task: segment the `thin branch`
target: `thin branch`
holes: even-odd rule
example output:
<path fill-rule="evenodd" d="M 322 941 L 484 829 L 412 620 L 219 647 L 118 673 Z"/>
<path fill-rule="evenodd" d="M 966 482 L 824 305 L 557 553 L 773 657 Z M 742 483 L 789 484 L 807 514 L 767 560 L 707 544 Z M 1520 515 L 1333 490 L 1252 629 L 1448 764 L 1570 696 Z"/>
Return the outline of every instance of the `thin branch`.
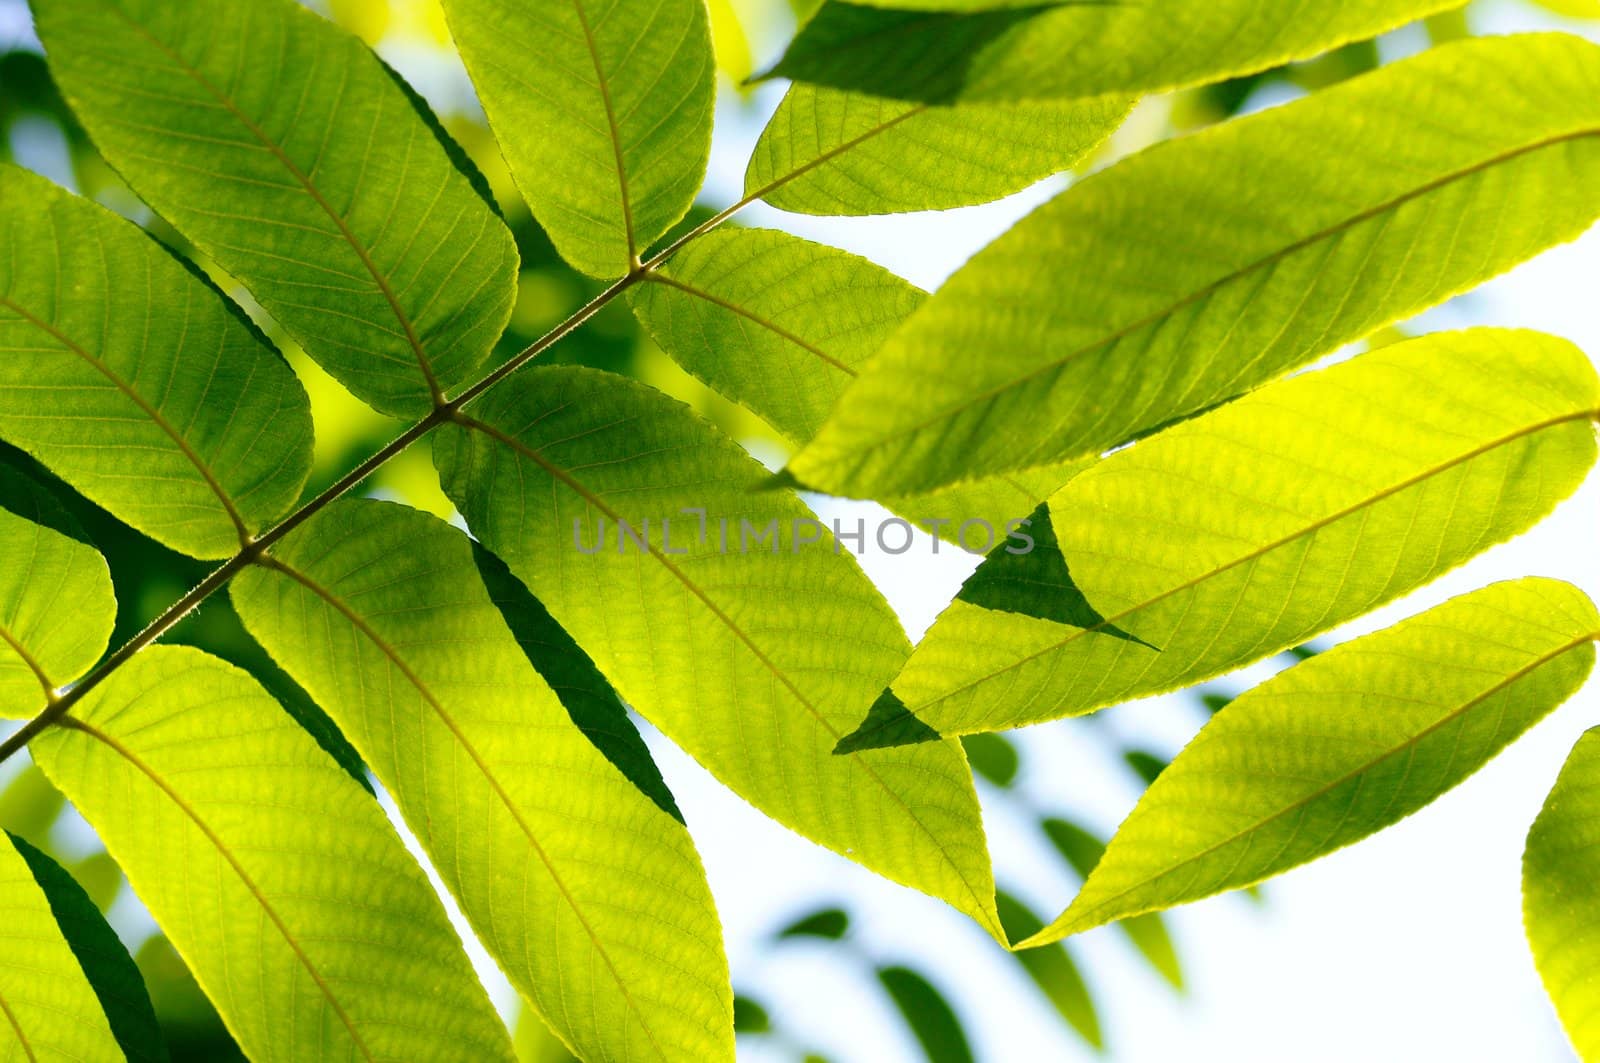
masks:
<path fill-rule="evenodd" d="M 0 763 L 4 763 L 43 731 L 63 718 L 78 702 L 130 658 L 162 636 L 238 573 L 265 555 L 266 550 L 439 425 L 456 419 L 461 409 L 585 323 L 617 297 L 642 280 L 685 245 L 722 224 L 758 197 L 749 195 L 690 230 L 604 290 L 548 332 L 448 401 L 442 401 L 425 417 L 273 527 L 255 538 L 105 659 L 89 674 L 0 743 Z"/>

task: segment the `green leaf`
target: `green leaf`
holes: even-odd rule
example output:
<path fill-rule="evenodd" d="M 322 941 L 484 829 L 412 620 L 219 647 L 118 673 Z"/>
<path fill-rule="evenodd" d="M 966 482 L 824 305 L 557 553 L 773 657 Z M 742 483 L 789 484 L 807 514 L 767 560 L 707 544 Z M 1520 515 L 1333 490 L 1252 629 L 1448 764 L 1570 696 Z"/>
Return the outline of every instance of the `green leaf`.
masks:
<path fill-rule="evenodd" d="M 1126 118 L 1131 100 L 1120 96 L 948 106 L 933 106 L 799 83 L 790 88 L 756 144 L 745 177 L 745 196 L 787 211 L 817 215 L 865 215 L 954 208 L 997 200 L 1071 167 L 1108 137 Z"/>
<path fill-rule="evenodd" d="M 374 801 L 244 673 L 189 647 L 149 647 L 113 673 L 29 747 L 38 763 L 90 822 L 183 957 L 245 1053 L 255 1060 L 408 1060 L 511 1059 L 511 1045 L 433 892 Z"/>
<path fill-rule="evenodd" d="M 1106 622 L 1083 627 L 979 608 L 959 600 L 934 624 L 893 689 L 921 725 L 941 735 L 1000 729 L 1071 715 L 1185 686 L 1281 651 L 1411 590 L 1539 521 L 1580 484 L 1596 458 L 1593 419 L 1600 415 L 1600 383 L 1589 360 L 1568 342 L 1537 333 L 1486 329 L 1424 337 L 1281 382 L 1113 455 L 1071 481 L 1049 504 L 1062 551 L 1072 562 L 1074 580 Z M 876 744 L 865 732 L 850 741 L 856 749 Z M 1114 625 L 1135 637 L 1116 637 L 1105 625 Z M 886 732 L 906 721 L 880 721 Z"/>
<path fill-rule="evenodd" d="M 0 965 L 0 1053 L 4 1058 L 30 1061 L 53 1058 L 99 1063 L 117 1063 L 124 1058 L 95 992 L 57 922 L 50 903 L 14 838 L 7 834 L 0 841 L 0 908 L 6 917 L 0 921 L 0 943 L 6 961 Z"/>
<path fill-rule="evenodd" d="M 958 1015 L 940 991 L 922 974 L 906 966 L 892 965 L 878 968 L 876 972 L 879 981 L 922 1048 L 929 1063 L 973 1063 L 974 1056 Z"/>
<path fill-rule="evenodd" d="M 867 259 L 772 229 L 722 229 L 708 233 L 682 248 L 629 293 L 631 307 L 658 345 L 694 376 L 757 414 L 792 441 L 809 441 L 862 365 L 926 297 L 926 293 Z"/>
<path fill-rule="evenodd" d="M 842 399 L 822 431 L 790 464 L 791 478 L 822 491 L 866 497 L 919 492 L 962 480 L 1108 450 L 1161 425 L 1224 401 L 1346 343 L 1448 298 L 1587 228 L 1600 211 L 1590 187 L 1600 182 L 1600 47 L 1561 34 L 1477 39 L 1448 45 L 1287 105 L 1159 146 L 1085 180 L 1037 210 L 972 259 L 892 337 Z M 1464 85 L 1514 85 L 1489 108 Z"/>
<path fill-rule="evenodd" d="M 992 878 L 970 771 L 954 741 L 852 758 L 833 757 L 831 748 L 905 659 L 908 645 L 892 612 L 850 557 L 842 555 L 804 504 L 787 491 L 752 491 L 766 473 L 748 454 L 677 403 L 638 384 L 592 370 L 556 367 L 518 374 L 476 403 L 471 417 L 442 428 L 434 450 L 447 490 L 481 543 L 501 557 L 585 650 L 628 703 L 731 788 L 778 821 L 892 879 L 946 900 L 996 932 Z M 639 538 L 622 534 L 620 520 Z"/>
<path fill-rule="evenodd" d="M 703 0 L 566 0 L 537 4 L 503 0 L 444 0 L 450 27 L 517 185 L 563 258 L 584 272 L 603 278 L 621 277 L 635 266 L 642 251 L 684 216 L 698 192 L 709 157 L 715 77 L 709 22 Z"/>
<path fill-rule="evenodd" d="M 628 717 L 626 706 L 585 653 L 499 559 L 474 542 L 473 557 L 485 587 L 526 657 L 560 701 L 572 722 L 607 760 L 658 807 L 681 824 L 685 820 L 641 735 Z"/>
<path fill-rule="evenodd" d="M 1576 691 L 1591 670 L 1600 617 L 1581 591 L 1558 581 L 1531 578 L 1488 586 L 1293 667 L 1243 695 L 1215 716 L 1145 794 L 1068 910 L 1051 926 L 1022 945 L 1042 944 L 1126 916 L 1172 906 L 1261 881 L 1369 836 L 1418 810 L 1458 784 Z"/>
<path fill-rule="evenodd" d="M 718 392 L 750 409 L 795 443 L 808 442 L 864 364 L 926 297 L 925 293 L 871 261 L 772 229 L 726 229 L 706 234 L 679 251 L 629 294 L 633 310 L 658 344 L 684 368 Z M 885 499 L 885 505 L 954 542 L 966 520 L 982 520 L 1003 540 L 1008 523 L 1024 516 L 1085 464 L 1070 461 L 1002 475 L 919 496 Z M 974 526 L 967 538 L 981 553 L 982 529 Z"/>
<path fill-rule="evenodd" d="M 1013 953 L 1015 959 L 1064 1020 L 1093 1048 L 1102 1049 L 1105 1043 L 1098 1015 L 1089 988 L 1071 955 L 1063 944 L 1054 944 L 1046 947 Z M 1042 920 L 1018 899 L 1002 890 L 996 893 L 1000 917 L 1011 940 L 1019 941 L 1032 936 L 1044 927 Z"/>
<path fill-rule="evenodd" d="M 144 200 L 241 282 L 303 347 L 356 395 L 387 414 L 416 417 L 481 364 L 508 319 L 515 294 L 517 255 L 509 232 L 463 174 L 392 73 L 360 41 L 290 0 L 237 0 L 224 4 L 176 4 L 162 0 L 33 0 L 37 25 L 57 81 L 102 153 Z"/>
<path fill-rule="evenodd" d="M 308 399 L 290 369 L 230 303 L 135 226 L 27 171 L 0 164 L 0 337 L 0 436 L 26 451 L 96 503 L 167 546 L 203 558 L 224 558 L 295 503 L 310 469 L 312 431 Z"/>
<path fill-rule="evenodd" d="M 267 565 L 236 577 L 232 597 L 249 630 L 337 721 L 392 796 L 489 952 L 560 1037 L 585 1059 L 732 1060 L 731 993 L 716 912 L 694 844 L 680 823 L 637 787 L 577 728 L 560 700 L 530 664 L 483 585 L 468 537 L 435 518 L 394 504 L 363 500 L 336 503 L 276 544 Z"/>
<path fill-rule="evenodd" d="M 1132 638 L 1106 622 L 1075 583 L 1060 549 L 1047 505 L 1042 504 L 1030 515 L 1026 526 L 1027 538 L 993 551 L 963 584 L 956 599 L 986 609 L 1007 611 L 1084 628 L 1096 627 L 1112 635 Z"/>
<path fill-rule="evenodd" d="M 15 835 L 9 839 L 27 866 L 46 899 L 55 922 L 94 993 L 117 1044 L 130 1063 L 163 1063 L 170 1057 L 142 976 L 130 955 L 85 889 L 53 859 Z M 18 957 L 8 951 L 8 962 L 15 963 Z M 35 979 L 44 972 L 35 970 Z"/>
<path fill-rule="evenodd" d="M 806 23 L 776 67 L 768 75 L 908 100 L 947 102 L 1077 98 L 1107 93 L 1152 93 L 1235 77 L 1308 58 L 1348 42 L 1376 35 L 1432 13 L 1460 6 L 1463 0 L 1322 0 L 1309 4 L 1263 4 L 1248 0 L 1216 0 L 1203 4 L 1146 4 L 1084 0 L 1016 7 L 966 0 L 893 0 L 866 6 L 830 0 Z"/>
<path fill-rule="evenodd" d="M 734 1026 L 737 1034 L 760 1035 L 770 1033 L 773 1027 L 771 1019 L 766 1007 L 759 1002 L 747 996 L 739 995 L 734 998 Z"/>
<path fill-rule="evenodd" d="M 1153 969 L 1172 987 L 1181 992 L 1184 988 L 1184 978 L 1176 947 L 1161 915 L 1154 912 L 1122 919 L 1116 924 Z M 1106 847 L 1105 841 L 1076 824 L 1058 817 L 1048 817 L 1040 822 L 1040 827 L 1052 844 L 1083 881 L 1087 879 L 1104 854 Z M 1022 940 L 1022 936 L 1013 936 L 1012 941 Z"/>
<path fill-rule="evenodd" d="M 1020 769 L 1020 756 L 1015 746 L 1003 736 L 996 734 L 975 734 L 962 737 L 962 744 L 973 770 L 997 787 L 1004 788 L 1010 787 L 1017 777 Z"/>
<path fill-rule="evenodd" d="M 1528 835 L 1523 861 L 1523 906 L 1527 934 L 1539 974 L 1573 1045 L 1582 1058 L 1592 1059 L 1600 1052 L 1600 990 L 1592 976 L 1600 954 L 1600 884 L 1596 856 L 1600 849 L 1600 729 L 1592 729 L 1579 738 Z"/>
<path fill-rule="evenodd" d="M 0 507 L 0 718 L 23 718 L 37 713 L 61 688 L 87 671 L 107 648 L 117 608 L 105 559 L 93 548 Z"/>
<path fill-rule="evenodd" d="M 794 921 L 777 932 L 776 939 L 786 939 L 810 937 L 833 941 L 841 940 L 847 935 L 850 925 L 850 916 L 841 908 L 829 907 L 808 914 Z"/>

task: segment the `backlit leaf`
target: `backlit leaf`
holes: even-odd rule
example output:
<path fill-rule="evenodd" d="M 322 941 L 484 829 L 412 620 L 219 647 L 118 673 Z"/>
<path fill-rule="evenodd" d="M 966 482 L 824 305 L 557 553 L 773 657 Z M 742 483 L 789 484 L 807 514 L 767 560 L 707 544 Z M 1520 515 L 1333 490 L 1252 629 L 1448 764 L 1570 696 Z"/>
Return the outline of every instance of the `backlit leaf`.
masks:
<path fill-rule="evenodd" d="M 946 106 L 907 102 L 837 89 L 797 84 L 790 88 L 755 146 L 745 177 L 745 195 L 787 211 L 818 215 L 865 215 L 954 208 L 997 200 L 1072 166 L 1109 136 L 1127 115 L 1131 101 L 1121 96 Z"/>
<path fill-rule="evenodd" d="M 1597 854 L 1600 850 L 1600 731 L 1590 730 L 1578 740 L 1528 835 L 1523 861 L 1523 898 L 1526 929 L 1536 966 L 1568 1035 L 1582 1059 L 1600 1055 L 1600 991 L 1592 977 L 1600 950 L 1600 877 L 1597 873 Z"/>
<path fill-rule="evenodd" d="M 139 969 L 90 896 L 73 876 L 48 856 L 17 836 L 10 836 L 10 842 L 27 865 L 49 905 L 50 912 L 97 999 L 116 1042 L 130 1063 L 164 1063 L 170 1056 Z M 17 963 L 19 957 L 8 949 L 6 953 L 8 963 Z M 110 866 L 113 882 L 121 883 L 116 867 Z M 102 851 L 97 855 L 108 865 L 109 860 Z M 35 969 L 35 978 L 44 973 Z"/>
<path fill-rule="evenodd" d="M 809 510 L 788 491 L 752 491 L 765 472 L 749 455 L 680 405 L 636 383 L 596 371 L 561 367 L 520 373 L 475 404 L 470 418 L 442 429 L 434 448 L 444 483 L 478 539 L 506 561 L 634 708 L 753 805 L 802 834 L 892 879 L 946 900 L 997 933 L 990 868 L 969 768 L 954 741 L 851 758 L 831 756 L 833 746 L 905 658 L 909 646 L 891 610 L 849 557 L 841 555 Z"/>
<path fill-rule="evenodd" d="M 36 760 L 95 828 L 150 911 L 179 950 L 245 1052 L 255 1060 L 511 1060 L 511 1046 L 443 910 L 376 803 L 246 674 L 191 648 L 158 646 L 144 650 L 95 688 L 60 725 L 36 738 L 30 748 Z"/>
<path fill-rule="evenodd" d="M 0 832 L 0 946 L 5 962 L 0 965 L 0 1058 L 30 1061 L 55 1058 L 96 1063 L 117 1063 L 124 1058 L 95 992 L 56 921 L 47 897 L 11 836 Z"/>
<path fill-rule="evenodd" d="M 597 277 L 620 277 L 634 266 L 640 254 L 688 211 L 700 186 L 709 155 L 715 68 L 708 16 L 703 0 L 554 0 L 537 4 L 512 0 L 444 0 L 451 29 L 518 186 L 562 256 L 579 269 Z"/>
<path fill-rule="evenodd" d="M 731 994 L 717 916 L 698 856 L 683 825 L 637 787 L 579 730 L 557 696 L 530 664 L 483 585 L 467 536 L 430 516 L 385 502 L 338 502 L 275 546 L 269 566 L 240 575 L 231 593 L 248 628 L 332 715 L 388 790 L 491 954 L 552 1027 L 586 1059 L 732 1060 Z"/>
<path fill-rule="evenodd" d="M 931 629 L 893 688 L 905 710 L 876 724 L 887 737 L 913 713 L 919 728 L 943 734 L 1002 729 L 1088 711 L 1196 682 L 1284 650 L 1423 584 L 1487 548 L 1532 526 L 1575 489 L 1594 463 L 1600 385 L 1590 361 L 1568 342 L 1532 332 L 1486 329 L 1434 335 L 1364 354 L 1352 361 L 1283 381 L 1113 455 L 1071 481 L 1049 504 L 1056 531 L 1076 584 L 1105 620 L 1085 626 L 981 608 L 958 599 Z M 850 740 L 858 748 L 878 741 L 866 730 Z"/>
<path fill-rule="evenodd" d="M 457 167 L 412 94 L 358 39 L 290 0 L 33 0 L 38 27 L 57 81 L 103 155 L 151 206 L 239 280 L 303 347 L 356 395 L 383 412 L 404 416 L 426 412 L 438 394 L 460 382 L 481 363 L 507 320 L 515 294 L 517 256 L 509 231 Z"/>
<path fill-rule="evenodd" d="M 629 293 L 633 309 L 657 343 L 694 376 L 756 413 L 793 441 L 809 441 L 865 361 L 927 296 L 920 289 L 864 258 L 771 229 L 724 229 L 707 234 L 685 247 Z"/>
<path fill-rule="evenodd" d="M 129 222 L 26 171 L 0 164 L 0 351 L 0 436 L 28 452 L 90 499 L 165 545 L 204 558 L 226 557 L 295 502 L 310 468 L 312 431 L 307 396 L 289 368 L 230 303 Z"/>
<path fill-rule="evenodd" d="M 1151 787 L 1118 832 L 1079 895 L 1059 920 L 1024 944 L 1049 942 L 1125 916 L 1172 906 L 1256 882 L 1334 851 L 1395 823 L 1458 784 L 1573 693 L 1592 669 L 1600 617 L 1581 591 L 1558 581 L 1531 578 L 1484 588 L 1295 666 L 1235 700 L 1215 716 Z"/>
<path fill-rule="evenodd" d="M 1586 230 L 1600 208 L 1600 47 L 1560 34 L 1470 40 L 1451 44 L 1284 106 L 1159 146 L 1087 179 L 1035 211 L 971 260 L 893 336 L 847 392 L 818 436 L 790 464 L 791 478 L 821 491 L 865 497 L 918 492 L 984 475 L 1105 451 L 1184 415 L 1193 414 L 1440 301 Z M 1491 107 L 1463 85 L 1502 85 Z"/>
<path fill-rule="evenodd" d="M 1078 98 L 1106 93 L 1148 93 L 1216 81 L 1305 59 L 1345 43 L 1376 35 L 1432 13 L 1461 6 L 1462 0 L 1319 0 L 1297 4 L 1258 3 L 1253 0 L 1210 0 L 1206 3 L 1139 3 L 1084 0 L 1013 6 L 968 0 L 878 0 L 870 6 L 828 0 L 804 26 L 770 75 L 901 99 L 931 101 Z"/>
<path fill-rule="evenodd" d="M 111 634 L 116 608 L 110 576 L 104 559 L 95 549 L 0 507 L 0 718 L 22 718 L 35 714 L 55 692 L 87 671 L 105 650 Z"/>
<path fill-rule="evenodd" d="M 778 231 L 759 229 L 725 229 L 707 234 L 681 250 L 629 294 L 634 311 L 658 344 L 687 370 L 719 392 L 752 410 L 796 444 L 808 441 L 867 360 L 927 296 L 921 290 L 866 259 Z M 991 547 L 978 526 L 961 533 L 966 520 L 987 522 L 995 541 L 1004 539 L 1008 522 L 1021 519 L 1086 463 L 1068 462 L 1003 474 L 922 495 L 884 499 L 888 507 L 953 542 L 963 538 L 979 554 Z"/>

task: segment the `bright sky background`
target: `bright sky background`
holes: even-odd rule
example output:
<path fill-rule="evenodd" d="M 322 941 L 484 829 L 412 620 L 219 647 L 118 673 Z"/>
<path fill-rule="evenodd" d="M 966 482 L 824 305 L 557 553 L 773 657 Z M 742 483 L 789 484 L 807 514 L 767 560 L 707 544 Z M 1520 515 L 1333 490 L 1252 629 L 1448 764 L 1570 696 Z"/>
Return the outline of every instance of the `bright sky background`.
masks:
<path fill-rule="evenodd" d="M 1105 1059 L 1229 1061 L 1567 1060 L 1573 1058 L 1539 986 L 1521 931 L 1519 874 L 1523 835 L 1578 734 L 1600 721 L 1600 680 L 1466 784 L 1412 819 L 1369 841 L 1274 881 L 1260 906 L 1233 895 L 1201 903 L 1173 913 L 1171 920 L 1190 987 L 1177 997 L 1135 955 L 1116 930 L 1091 932 L 1071 944 L 1094 989 L 1110 1043 Z M 872 980 L 867 963 L 911 961 L 955 1002 L 981 1060 L 1087 1060 L 1097 1058 L 1075 1039 L 1019 970 L 974 926 L 939 903 L 882 881 L 783 830 L 722 789 L 659 736 L 650 735 L 661 765 L 697 838 L 722 913 L 735 983 L 773 1007 L 775 1018 L 809 1045 L 841 1062 L 897 1063 L 921 1058 Z M 1109 832 L 1136 800 L 1109 733 L 1174 753 L 1202 721 L 1189 697 L 1158 698 L 1074 722 L 1029 730 L 1024 739 L 1025 792 L 1036 811 L 1063 811 Z M 1048 184 L 998 204 L 943 214 L 848 220 L 786 216 L 758 205 L 743 216 L 868 256 L 931 288 L 1059 185 Z M 1600 356 L 1600 230 L 1423 318 L 1421 329 L 1484 324 L 1536 327 L 1574 340 Z M 1485 582 L 1537 573 L 1571 580 L 1600 599 L 1600 476 L 1537 529 L 1335 636 L 1335 641 L 1385 625 Z M 1000 878 L 1051 917 L 1070 900 L 1075 885 L 1035 831 L 1004 798 L 984 794 Z M 863 561 L 917 638 L 974 565 L 950 548 L 933 558 L 925 544 L 900 557 L 869 556 Z M 763 93 L 755 110 L 723 106 L 719 120 L 706 202 L 720 206 L 737 198 L 746 157 L 777 94 Z M 836 900 L 855 913 L 854 953 L 799 943 L 773 947 L 770 931 L 797 914 Z M 1511 0 L 1491 10 L 1478 32 L 1509 31 L 1552 23 Z M 508 1010 L 513 998 L 479 952 L 480 969 Z M 753 1062 L 796 1058 L 750 1044 L 740 1054 Z M 858 512 L 840 503 L 819 503 L 823 517 Z M 1241 689 L 1268 673 L 1260 668 L 1230 685 Z M 412 74 L 404 49 L 389 56 Z"/>

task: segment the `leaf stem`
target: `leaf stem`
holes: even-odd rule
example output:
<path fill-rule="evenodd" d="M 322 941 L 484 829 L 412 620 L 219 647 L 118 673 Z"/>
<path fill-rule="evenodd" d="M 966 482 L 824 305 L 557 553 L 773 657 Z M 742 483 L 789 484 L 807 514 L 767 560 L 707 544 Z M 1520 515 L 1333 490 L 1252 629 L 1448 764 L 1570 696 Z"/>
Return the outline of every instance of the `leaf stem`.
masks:
<path fill-rule="evenodd" d="M 267 531 L 247 541 L 241 549 L 97 665 L 92 671 L 0 743 L 0 763 L 4 763 L 43 731 L 60 720 L 119 666 L 162 636 L 241 571 L 264 556 L 266 550 L 438 426 L 455 419 L 466 405 L 581 326 L 692 238 L 710 230 L 745 204 L 739 203 L 704 223 L 611 285 L 535 341 L 453 398 L 439 403 L 423 418 Z"/>

